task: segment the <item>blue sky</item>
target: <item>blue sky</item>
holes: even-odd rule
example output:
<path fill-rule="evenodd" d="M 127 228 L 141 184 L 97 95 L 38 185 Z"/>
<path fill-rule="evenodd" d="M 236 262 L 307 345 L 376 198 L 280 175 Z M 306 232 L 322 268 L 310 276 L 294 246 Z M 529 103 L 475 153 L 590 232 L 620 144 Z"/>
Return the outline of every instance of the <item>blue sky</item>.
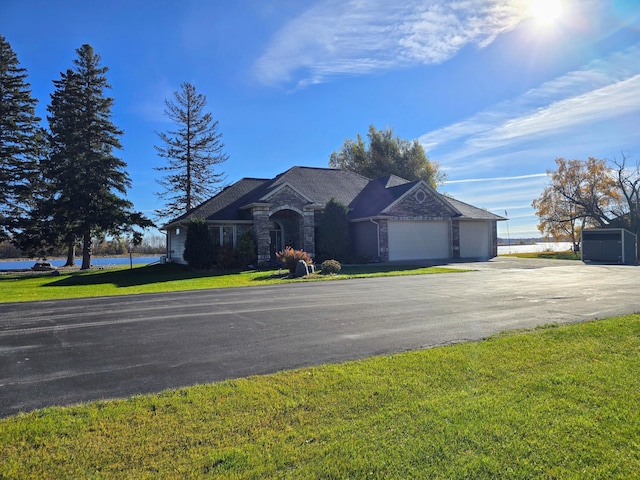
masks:
<path fill-rule="evenodd" d="M 440 189 L 461 200 L 503 215 L 508 210 L 510 237 L 538 236 L 537 219 L 530 205 L 547 183 L 546 170 L 555 168 L 555 157 L 620 159 L 622 152 L 640 161 L 640 2 L 633 0 L 406 0 L 402 2 L 375 0 L 245 0 L 223 1 L 193 0 L 77 0 L 0 0 L 0 33 L 7 38 L 28 73 L 34 96 L 39 99 L 38 114 L 45 119 L 53 83 L 72 63 L 77 48 L 88 42 L 102 56 L 115 100 L 113 121 L 125 131 L 121 156 L 127 163 L 133 185 L 128 194 L 137 209 L 151 213 L 158 205 L 155 167 L 164 165 L 153 147 L 160 143 L 155 133 L 172 127 L 163 114 L 164 102 L 186 80 L 208 97 L 208 109 L 219 122 L 229 160 L 220 166 L 230 184 L 245 176 L 269 178 L 295 165 L 327 167 L 331 152 L 372 125 L 380 129 L 390 126 L 404 139 L 420 139 L 430 159 L 439 162 L 449 181 Z M 499 223 L 499 236 L 507 237 L 507 222 Z"/>

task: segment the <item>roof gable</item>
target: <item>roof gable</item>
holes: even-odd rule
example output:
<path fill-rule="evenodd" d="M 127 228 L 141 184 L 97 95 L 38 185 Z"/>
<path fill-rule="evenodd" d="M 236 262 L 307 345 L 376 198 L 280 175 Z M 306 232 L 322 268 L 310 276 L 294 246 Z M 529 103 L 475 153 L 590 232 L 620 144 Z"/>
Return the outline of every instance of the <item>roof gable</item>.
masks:
<path fill-rule="evenodd" d="M 381 213 L 394 216 L 424 217 L 443 218 L 460 216 L 461 214 L 444 196 L 440 194 L 430 186 L 423 179 L 409 184 L 411 186 L 400 196 L 392 203 L 385 208 Z"/>

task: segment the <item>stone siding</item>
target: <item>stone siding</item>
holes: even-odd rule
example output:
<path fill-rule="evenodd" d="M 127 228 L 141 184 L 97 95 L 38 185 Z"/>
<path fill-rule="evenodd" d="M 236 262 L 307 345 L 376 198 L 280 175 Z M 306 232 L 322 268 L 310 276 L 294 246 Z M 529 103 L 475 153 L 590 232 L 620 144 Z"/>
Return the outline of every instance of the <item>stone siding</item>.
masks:
<path fill-rule="evenodd" d="M 391 216 L 399 218 L 426 219 L 446 219 L 451 217 L 453 213 L 446 205 L 437 198 L 431 192 L 424 188 L 419 188 L 414 191 L 410 191 L 400 202 L 387 212 Z M 429 212 L 429 216 L 425 218 L 425 212 Z"/>
<path fill-rule="evenodd" d="M 460 259 L 460 220 L 452 220 L 450 224 L 451 226 L 450 234 L 451 244 L 451 257 L 454 259 Z"/>

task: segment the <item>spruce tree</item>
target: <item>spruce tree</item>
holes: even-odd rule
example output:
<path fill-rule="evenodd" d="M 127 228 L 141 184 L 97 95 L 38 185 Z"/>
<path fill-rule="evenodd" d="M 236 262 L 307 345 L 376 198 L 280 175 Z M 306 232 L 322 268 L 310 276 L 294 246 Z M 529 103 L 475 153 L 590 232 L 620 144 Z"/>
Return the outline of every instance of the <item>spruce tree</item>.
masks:
<path fill-rule="evenodd" d="M 349 259 L 351 242 L 349 232 L 348 208 L 333 198 L 331 198 L 327 203 L 321 216 L 318 227 L 317 250 L 317 257 L 320 261 L 332 259 L 344 262 Z"/>
<path fill-rule="evenodd" d="M 196 218 L 189 222 L 183 256 L 184 260 L 194 269 L 202 270 L 211 269 L 215 261 L 215 245 L 208 229 L 208 226 L 205 220 Z"/>
<path fill-rule="evenodd" d="M 221 140 L 222 134 L 218 132 L 218 121 L 214 121 L 211 113 L 204 112 L 207 102 L 206 97 L 198 93 L 192 84 L 183 83 L 180 91 L 174 92 L 175 102 L 165 100 L 165 115 L 176 124 L 176 129 L 157 133 L 163 144 L 155 147 L 160 157 L 168 159 L 168 165 L 154 169 L 167 174 L 158 182 L 165 190 L 156 194 L 167 203 L 164 208 L 156 210 L 156 216 L 160 219 L 169 219 L 179 216 L 206 200 L 218 191 L 217 185 L 224 180 L 224 173 L 217 173 L 213 167 L 226 161 L 228 157 L 223 151 L 224 145 Z"/>
<path fill-rule="evenodd" d="M 35 111 L 37 100 L 32 97 L 26 70 L 20 66 L 17 56 L 4 36 L 0 35 L 0 240 L 24 228 L 27 217 L 32 205 L 33 194 L 38 184 L 39 159 L 44 141 L 43 131 L 39 124 L 41 119 L 36 116 Z"/>
<path fill-rule="evenodd" d="M 114 155 L 114 151 L 121 148 L 119 137 L 124 133 L 111 122 L 114 99 L 105 95 L 105 90 L 110 88 L 106 76 L 109 67 L 100 66 L 100 55 L 95 53 L 91 46 L 86 44 L 76 50 L 78 56 L 74 61 L 75 69 L 68 69 L 59 80 L 54 81 L 55 90 L 51 97 L 48 119 L 50 128 L 50 155 L 44 169 L 51 191 L 51 197 L 47 207 L 56 235 L 70 245 L 74 245 L 77 240 L 82 240 L 82 270 L 90 267 L 92 237 L 105 233 L 117 233 L 130 229 L 132 225 L 150 226 L 151 222 L 138 213 L 131 212 L 132 203 L 122 197 L 131 183 L 123 160 Z"/>

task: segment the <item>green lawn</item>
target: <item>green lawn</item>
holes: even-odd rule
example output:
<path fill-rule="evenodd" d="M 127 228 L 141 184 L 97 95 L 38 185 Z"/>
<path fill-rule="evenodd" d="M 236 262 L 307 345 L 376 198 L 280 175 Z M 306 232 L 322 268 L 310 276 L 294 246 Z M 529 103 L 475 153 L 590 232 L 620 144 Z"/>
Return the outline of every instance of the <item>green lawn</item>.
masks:
<path fill-rule="evenodd" d="M 501 256 L 510 256 L 520 258 L 533 258 L 550 259 L 573 260 L 581 260 L 581 256 L 579 252 L 577 254 L 570 250 L 571 251 L 557 252 L 535 252 L 521 253 L 505 254 L 501 254 Z"/>
<path fill-rule="evenodd" d="M 382 276 L 411 275 L 459 272 L 464 270 L 434 267 L 375 265 L 344 267 L 340 275 L 327 276 L 318 274 L 303 279 L 291 279 L 285 278 L 287 271 L 252 271 L 228 273 L 196 272 L 185 266 L 171 264 L 161 265 L 140 266 L 133 269 L 127 267 L 79 272 L 63 273 L 59 276 L 52 276 L 48 273 L 28 274 L 0 274 L 0 302 L 15 302 L 72 298 L 180 291 L 199 289 L 240 287 L 299 282 L 334 280 Z"/>
<path fill-rule="evenodd" d="M 482 341 L 230 381 L 126 399 L 62 408 L 50 408 L 0 420 L 0 478 L 180 478 L 405 479 L 409 478 L 618 479 L 639 478 L 640 459 L 640 314 L 568 326 L 542 328 L 527 332 L 505 334 Z"/>

